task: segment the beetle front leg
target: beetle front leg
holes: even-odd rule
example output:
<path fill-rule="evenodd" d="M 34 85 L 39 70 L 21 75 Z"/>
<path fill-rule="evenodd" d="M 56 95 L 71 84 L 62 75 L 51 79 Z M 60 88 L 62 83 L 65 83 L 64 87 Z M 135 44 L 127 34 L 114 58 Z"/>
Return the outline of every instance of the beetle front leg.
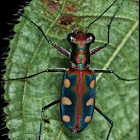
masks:
<path fill-rule="evenodd" d="M 110 26 L 112 22 L 110 22 L 110 24 L 108 26 L 108 31 L 107 29 L 108 34 L 108 38 L 107 43 L 104 44 L 104 45 L 91 50 L 90 53 L 90 55 L 92 55 L 99 51 L 100 50 L 108 46 L 109 44 L 109 38 Z M 114 18 L 113 16 L 112 18 Z M 112 20 L 111 19 L 111 21 L 112 21 Z"/>
<path fill-rule="evenodd" d="M 108 46 L 110 41 L 109 42 L 110 37 L 109 39 L 110 33 L 110 28 L 115 16 L 124 2 L 126 1 L 124 0 L 120 5 L 112 17 L 110 23 L 106 26 L 108 27 L 107 32 L 108 33 L 107 38 L 107 44 L 106 42 L 103 46 L 99 47 L 96 48 L 91 50 L 90 53 L 90 55 L 92 55 L 99 51 L 100 50 Z M 117 1 L 118 0 L 114 1 L 114 3 L 112 5 Z M 103 14 L 104 14 L 104 13 L 103 12 Z M 102 16 L 102 15 L 101 14 L 101 16 Z M 99 18 L 100 18 L 100 17 L 99 16 Z"/>
<path fill-rule="evenodd" d="M 63 54 L 64 54 L 64 55 L 69 57 L 70 55 L 71 54 L 62 48 L 56 45 L 52 42 L 49 40 L 48 39 L 41 27 L 39 26 L 26 16 L 20 12 L 19 13 L 19 14 L 28 20 L 38 28 L 41 32 L 49 44 L 50 44 Z"/>
<path fill-rule="evenodd" d="M 110 70 L 94 70 L 95 73 L 112 73 L 120 80 L 126 81 L 130 81 L 139 80 L 137 79 L 126 79 L 122 78 L 117 74 L 114 72 Z"/>
<path fill-rule="evenodd" d="M 105 44 L 105 45 L 95 48 L 90 51 L 90 55 L 92 55 L 99 51 L 100 50 L 106 47 L 107 45 L 108 47 L 108 43 Z"/>
<path fill-rule="evenodd" d="M 92 55 L 99 51 L 100 50 L 108 46 L 109 44 L 109 36 L 110 26 L 112 22 L 110 22 L 110 24 L 108 26 L 108 38 L 107 43 L 102 46 L 96 48 L 91 50 L 90 53 L 90 55 Z"/>
<path fill-rule="evenodd" d="M 95 109 L 108 121 L 111 125 L 110 129 L 107 136 L 106 140 L 108 140 L 109 136 L 113 126 L 113 121 L 109 118 L 96 106 L 95 105 Z"/>
<path fill-rule="evenodd" d="M 40 140 L 41 136 L 41 131 L 43 118 L 43 114 L 46 109 L 60 102 L 62 100 L 60 99 L 54 101 L 53 102 L 47 105 L 42 108 L 41 118 L 40 127 L 39 136 L 39 140 Z"/>

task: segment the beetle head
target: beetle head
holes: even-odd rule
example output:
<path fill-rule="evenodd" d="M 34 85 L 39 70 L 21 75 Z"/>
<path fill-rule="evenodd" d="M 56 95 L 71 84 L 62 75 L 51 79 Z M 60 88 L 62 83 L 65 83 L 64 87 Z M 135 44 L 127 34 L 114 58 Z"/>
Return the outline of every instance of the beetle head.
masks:
<path fill-rule="evenodd" d="M 68 42 L 70 42 L 72 44 L 77 44 L 79 42 L 84 42 L 90 44 L 94 42 L 95 38 L 95 36 L 91 33 L 85 33 L 80 30 L 79 30 L 75 33 L 70 33 L 67 37 Z"/>

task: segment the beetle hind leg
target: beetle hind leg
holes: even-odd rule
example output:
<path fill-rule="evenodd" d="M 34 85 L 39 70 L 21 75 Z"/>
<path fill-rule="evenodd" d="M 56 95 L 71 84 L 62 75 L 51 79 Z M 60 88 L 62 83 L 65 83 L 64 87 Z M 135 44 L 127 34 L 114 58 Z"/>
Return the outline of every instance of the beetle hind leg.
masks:
<path fill-rule="evenodd" d="M 60 102 L 61 99 L 60 99 L 53 101 L 53 102 L 47 105 L 42 108 L 41 118 L 40 127 L 39 136 L 39 140 L 40 140 L 41 136 L 41 131 L 43 118 L 44 111 L 48 108 Z"/>
<path fill-rule="evenodd" d="M 113 125 L 113 121 L 109 118 L 96 106 L 95 105 L 95 109 L 108 121 L 111 125 L 111 126 L 108 133 L 106 140 L 110 139 L 109 138 L 109 136 L 111 132 Z"/>

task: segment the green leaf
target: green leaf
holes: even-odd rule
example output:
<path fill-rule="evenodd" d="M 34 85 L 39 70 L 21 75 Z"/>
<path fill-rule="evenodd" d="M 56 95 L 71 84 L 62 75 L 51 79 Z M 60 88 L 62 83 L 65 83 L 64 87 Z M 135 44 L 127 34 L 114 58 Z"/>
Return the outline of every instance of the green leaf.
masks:
<path fill-rule="evenodd" d="M 61 94 L 61 85 L 63 74 L 59 73 L 44 73 L 29 79 L 25 80 L 6 81 L 4 98 L 9 104 L 4 109 L 7 116 L 6 118 L 7 128 L 10 130 L 8 134 L 10 140 L 33 140 L 38 139 L 42 107 L 57 99 L 59 99 Z M 139 1 L 135 0 L 127 0 L 120 9 L 115 17 L 111 26 L 110 35 L 110 45 L 106 48 L 100 51 L 91 57 L 90 69 L 111 69 L 123 78 L 129 79 L 138 78 L 138 49 L 138 9 Z M 60 54 L 56 49 L 49 45 L 39 30 L 25 18 L 21 17 L 20 19 L 20 23 L 14 26 L 15 34 L 9 45 L 10 49 L 9 54 L 5 62 L 6 64 L 6 72 L 3 79 L 19 78 L 34 74 L 50 68 L 67 68 L 71 67 L 70 60 L 65 56 Z M 114 125 L 110 136 L 110 140 L 138 140 L 138 81 L 127 82 L 118 80 L 113 74 L 97 74 L 96 104 L 114 123 Z M 110 127 L 110 124 L 95 110 L 91 123 L 80 133 L 76 134 L 71 133 L 64 125 L 60 117 L 60 107 L 58 104 L 44 111 L 44 120 L 42 126 L 42 131 L 41 140 L 92 140 L 105 140 Z M 67 35 L 73 31 L 69 24 L 63 22 L 62 18 L 58 12 L 45 0 L 32 0 L 28 6 L 24 10 L 24 14 L 34 21 L 37 25 L 41 26 L 47 36 L 51 41 L 69 51 L 70 51 L 71 47 L 67 40 Z M 112 0 L 82 0 L 80 1 L 64 0 L 55 2 L 57 7 L 65 16 L 69 18 L 75 28 L 85 31 L 86 27 L 106 9 L 112 2 Z M 107 27 L 113 15 L 122 1 L 118 0 L 103 16 L 103 17 L 91 26 L 88 32 L 95 34 L 95 43 L 91 45 L 91 49 L 105 44 L 107 40 Z"/>

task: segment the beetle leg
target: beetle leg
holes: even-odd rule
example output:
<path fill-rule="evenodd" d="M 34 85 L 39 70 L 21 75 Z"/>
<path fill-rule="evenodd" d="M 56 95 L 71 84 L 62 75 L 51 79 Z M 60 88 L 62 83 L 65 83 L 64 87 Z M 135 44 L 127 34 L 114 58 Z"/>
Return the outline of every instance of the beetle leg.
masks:
<path fill-rule="evenodd" d="M 99 51 L 100 50 L 108 46 L 109 44 L 109 38 L 110 26 L 113 20 L 115 15 L 114 15 L 111 20 L 110 24 L 106 26 L 108 26 L 108 31 L 107 29 L 108 34 L 108 38 L 107 43 L 106 43 L 102 46 L 95 48 L 90 51 L 90 55 L 92 55 Z"/>
<path fill-rule="evenodd" d="M 18 80 L 22 80 L 26 79 L 31 78 L 45 72 L 65 72 L 67 70 L 64 68 L 61 68 L 57 69 L 48 69 L 38 73 L 25 77 L 13 79 L 8 79 L 3 81 L 5 81 Z"/>
<path fill-rule="evenodd" d="M 95 48 L 90 51 L 90 55 L 92 55 L 99 51 L 100 50 L 108 46 L 109 44 L 109 37 L 110 27 L 115 15 L 114 15 L 111 20 L 110 24 L 106 26 L 108 26 L 108 31 L 107 29 L 108 34 L 108 38 L 107 43 L 106 43 L 102 46 Z"/>
<path fill-rule="evenodd" d="M 136 79 L 126 79 L 122 78 L 117 74 L 114 72 L 110 70 L 94 70 L 95 73 L 112 73 L 120 80 L 127 81 L 131 81 L 138 80 L 138 78 Z"/>
<path fill-rule="evenodd" d="M 105 45 L 95 48 L 90 51 L 90 55 L 92 55 L 99 51 L 100 50 L 106 47 L 107 45 L 108 47 L 108 43 L 105 44 Z"/>
<path fill-rule="evenodd" d="M 108 29 L 107 30 L 108 33 L 107 38 L 107 43 L 100 47 L 98 47 L 94 49 L 93 48 L 90 52 L 90 55 L 96 54 L 95 53 L 109 45 L 109 38 L 110 28 L 113 20 L 115 16 L 119 10 L 122 5 L 126 0 L 124 0 L 120 5 L 116 11 L 115 12 L 112 18 L 111 19 L 110 23 L 107 25 Z M 114 3 L 116 2 L 115 0 Z"/>
<path fill-rule="evenodd" d="M 108 119 L 108 115 L 107 117 L 96 105 L 95 108 L 107 121 L 111 124 L 111 126 L 107 136 L 106 140 L 108 140 L 109 136 L 113 126 L 113 122 L 109 117 Z"/>
<path fill-rule="evenodd" d="M 40 127 L 39 136 L 39 140 L 40 140 L 41 134 L 42 122 L 43 118 L 43 114 L 46 109 L 60 102 L 61 99 L 60 99 L 53 101 L 53 102 L 47 105 L 42 108 L 41 118 Z"/>
<path fill-rule="evenodd" d="M 39 26 L 26 16 L 20 12 L 19 13 L 19 14 L 28 20 L 38 28 L 41 32 L 49 44 L 50 44 L 63 54 L 64 54 L 64 55 L 69 57 L 70 55 L 71 54 L 62 48 L 56 45 L 52 42 L 49 40 L 48 39 L 40 26 Z"/>

